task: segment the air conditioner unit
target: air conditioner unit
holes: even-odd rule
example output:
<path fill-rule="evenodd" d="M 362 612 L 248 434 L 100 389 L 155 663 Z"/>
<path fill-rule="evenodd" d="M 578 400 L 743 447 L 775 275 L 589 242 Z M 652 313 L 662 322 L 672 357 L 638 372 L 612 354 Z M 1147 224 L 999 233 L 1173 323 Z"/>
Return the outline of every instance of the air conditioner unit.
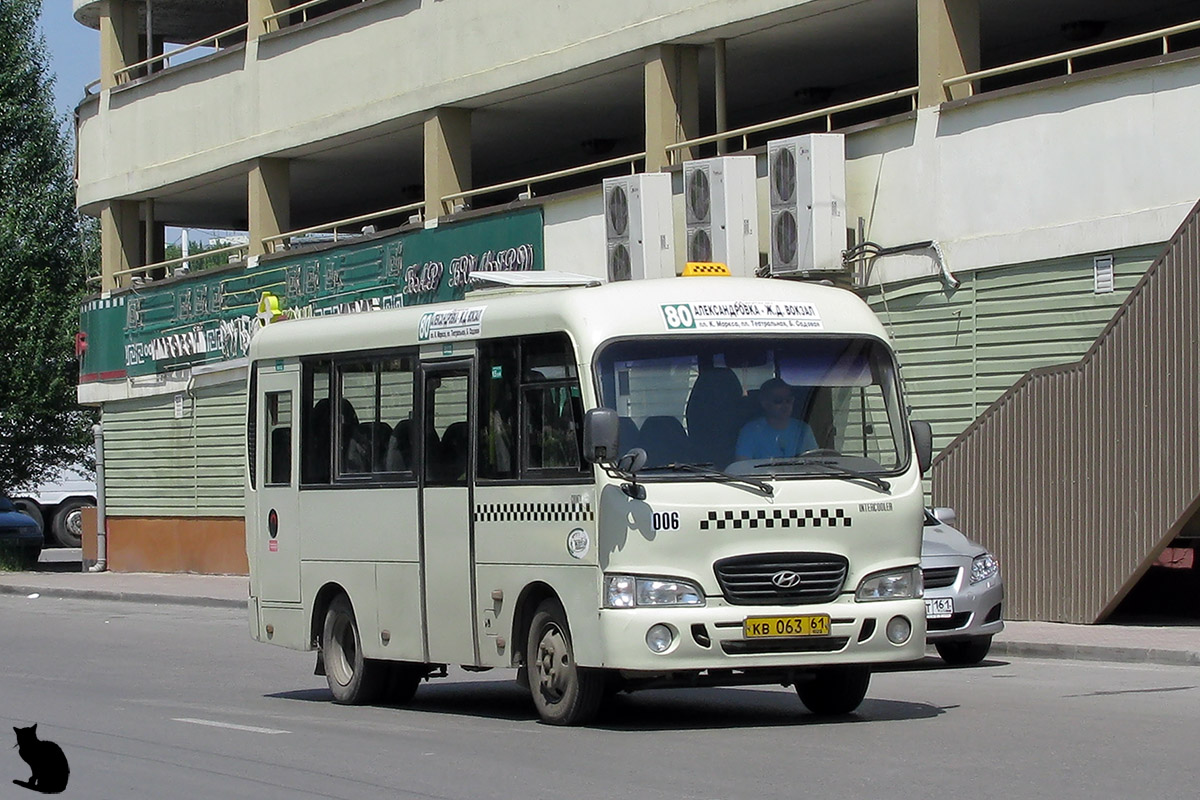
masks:
<path fill-rule="evenodd" d="M 756 168 L 754 156 L 731 156 L 684 162 L 683 169 L 686 241 L 686 261 L 714 261 L 726 264 L 734 275 L 755 276 L 759 263 L 757 228 Z"/>
<path fill-rule="evenodd" d="M 668 173 L 649 173 L 604 179 L 603 186 L 607 257 L 607 277 L 610 282 L 627 280 L 676 276 L 675 268 L 671 178 Z"/>
<path fill-rule="evenodd" d="M 767 150 L 770 205 L 769 266 L 772 275 L 843 270 L 842 253 L 846 249 L 845 166 L 844 136 L 840 134 L 812 134 L 768 142 Z"/>

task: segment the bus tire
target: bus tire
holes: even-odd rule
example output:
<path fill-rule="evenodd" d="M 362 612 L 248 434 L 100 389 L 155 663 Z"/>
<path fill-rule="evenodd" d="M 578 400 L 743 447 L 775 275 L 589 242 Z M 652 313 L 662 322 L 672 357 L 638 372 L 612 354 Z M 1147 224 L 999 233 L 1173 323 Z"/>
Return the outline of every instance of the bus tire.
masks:
<path fill-rule="evenodd" d="M 575 661 L 571 637 L 564 609 L 556 599 L 546 599 L 539 605 L 531 623 L 526 650 L 530 691 L 539 716 L 545 723 L 559 725 L 581 725 L 591 721 L 598 713 L 603 697 L 605 681 L 602 671 L 579 668 Z"/>
<path fill-rule="evenodd" d="M 428 667 L 424 664 L 405 662 L 389 662 L 388 682 L 385 694 L 386 701 L 391 704 L 400 705 L 408 704 L 413 698 L 421 682 L 428 672 Z"/>
<path fill-rule="evenodd" d="M 82 509 L 90 504 L 80 499 L 70 499 L 63 502 L 54 513 L 51 527 L 54 539 L 62 546 L 71 548 L 80 547 L 82 542 Z"/>
<path fill-rule="evenodd" d="M 870 680 L 870 669 L 864 666 L 842 666 L 824 668 L 818 671 L 812 679 L 796 683 L 795 688 L 800 699 L 809 711 L 817 715 L 827 716 L 848 714 L 857 709 L 866 695 Z"/>
<path fill-rule="evenodd" d="M 363 656 L 361 638 L 352 606 L 346 595 L 340 594 L 331 601 L 325 617 L 322 635 L 322 647 L 326 678 L 335 703 L 350 705 L 368 704 L 378 700 L 388 685 L 388 665 L 384 662 L 368 659 Z"/>

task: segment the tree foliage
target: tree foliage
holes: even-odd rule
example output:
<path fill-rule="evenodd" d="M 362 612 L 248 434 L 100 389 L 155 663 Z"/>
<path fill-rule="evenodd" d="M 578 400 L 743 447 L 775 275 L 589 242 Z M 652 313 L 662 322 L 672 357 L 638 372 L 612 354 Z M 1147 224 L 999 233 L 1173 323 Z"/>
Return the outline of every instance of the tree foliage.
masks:
<path fill-rule="evenodd" d="M 0 0 L 0 355 L 0 490 L 8 491 L 41 480 L 59 467 L 82 461 L 90 444 L 92 415 L 77 405 L 78 361 L 73 347 L 88 266 L 85 260 L 84 230 L 75 207 L 70 148 L 55 116 L 45 47 L 37 27 L 39 0 Z"/>

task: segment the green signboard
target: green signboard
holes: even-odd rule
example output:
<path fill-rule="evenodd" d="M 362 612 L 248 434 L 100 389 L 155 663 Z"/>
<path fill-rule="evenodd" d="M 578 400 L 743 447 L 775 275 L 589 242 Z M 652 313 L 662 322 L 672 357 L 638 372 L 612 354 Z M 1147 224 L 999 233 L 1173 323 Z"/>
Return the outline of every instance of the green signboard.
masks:
<path fill-rule="evenodd" d="M 533 208 L 297 253 L 269 257 L 254 266 L 222 269 L 135 289 L 84 303 L 81 321 L 87 344 L 81 367 L 81 383 L 151 374 L 244 357 L 253 332 L 275 314 L 298 317 L 361 312 L 461 299 L 467 290 L 467 277 L 471 271 L 519 271 L 544 269 L 542 209 Z"/>

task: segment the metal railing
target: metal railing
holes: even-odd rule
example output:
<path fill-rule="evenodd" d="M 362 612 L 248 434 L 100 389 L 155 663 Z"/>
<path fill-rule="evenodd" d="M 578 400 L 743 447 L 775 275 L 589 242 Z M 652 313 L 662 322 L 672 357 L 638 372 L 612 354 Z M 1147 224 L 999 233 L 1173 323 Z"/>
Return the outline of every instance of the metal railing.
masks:
<path fill-rule="evenodd" d="M 133 79 L 134 73 L 142 69 L 148 70 L 156 64 L 162 64 L 164 68 L 169 67 L 171 58 L 202 47 L 212 47 L 220 50 L 220 40 L 238 34 L 244 34 L 248 28 L 248 23 L 243 23 L 239 25 L 165 53 L 145 59 L 115 71 L 114 75 L 117 83 L 121 83 Z"/>
<path fill-rule="evenodd" d="M 301 13 L 303 22 L 309 21 L 308 10 L 325 2 L 327 0 L 306 0 L 306 2 L 302 2 L 283 10 L 266 15 L 263 18 L 264 25 L 268 31 L 279 30 L 278 21 L 284 17 L 296 13 Z"/>
<path fill-rule="evenodd" d="M 116 271 L 112 273 L 113 278 L 128 275 L 147 273 L 159 269 L 164 269 L 189 262 L 198 262 L 210 257 L 233 254 L 245 255 L 249 249 L 249 244 L 240 244 L 221 248 L 201 251 L 176 258 Z M 103 275 L 95 275 L 87 278 L 87 283 L 97 283 L 103 280 Z"/>
<path fill-rule="evenodd" d="M 441 202 L 453 211 L 456 199 L 464 201 L 476 196 L 516 188 L 524 188 L 521 197 L 527 199 L 533 197 L 533 184 L 591 172 L 613 166 L 629 164 L 632 172 L 636 172 L 635 163 L 646 158 L 646 152 L 633 154 L 591 163 L 525 178 L 449 194 L 441 197 Z"/>
<path fill-rule="evenodd" d="M 268 237 L 261 239 L 266 252 L 275 252 L 290 239 L 300 236 L 317 233 L 332 233 L 335 242 L 339 238 L 339 229 L 386 217 L 418 211 L 423 208 L 425 202 L 421 201 L 352 217 L 295 230 Z"/>
<path fill-rule="evenodd" d="M 1062 62 L 1066 62 L 1066 75 L 1075 74 L 1074 59 L 1149 41 L 1161 40 L 1163 56 L 1170 52 L 1169 37 L 1191 31 L 1200 30 L 1200 20 L 1198 20 L 1140 34 L 1013 63 L 949 78 L 943 81 L 943 87 L 947 89 L 963 84 L 969 84 L 971 95 L 975 93 L 975 82 L 983 79 L 1012 73 L 1032 68 Z"/>
<path fill-rule="evenodd" d="M 742 137 L 742 150 L 748 149 L 747 137 L 752 134 L 824 117 L 826 131 L 834 131 L 833 115 L 907 97 L 912 99 L 912 109 L 916 108 L 917 87 L 910 87 L 781 118 L 668 145 L 666 150 L 673 155 L 682 150 L 689 148 Z"/>

